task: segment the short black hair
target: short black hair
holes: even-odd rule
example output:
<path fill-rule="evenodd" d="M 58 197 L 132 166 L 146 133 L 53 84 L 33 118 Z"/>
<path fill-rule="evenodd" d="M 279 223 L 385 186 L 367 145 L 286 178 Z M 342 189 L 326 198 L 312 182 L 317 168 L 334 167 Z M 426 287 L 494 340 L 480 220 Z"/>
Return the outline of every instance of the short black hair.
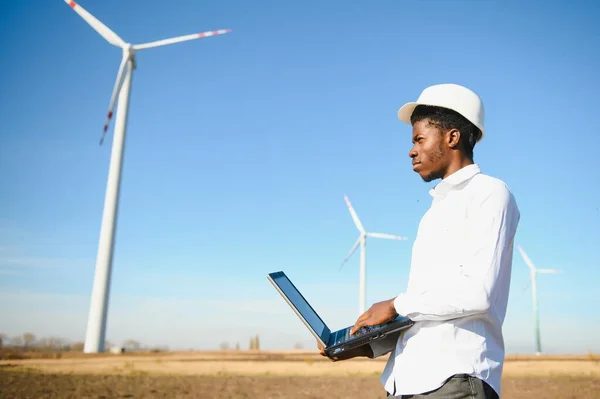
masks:
<path fill-rule="evenodd" d="M 423 119 L 428 119 L 429 123 L 444 131 L 455 129 L 459 130 L 461 134 L 461 141 L 465 152 L 469 159 L 473 161 L 473 150 L 476 143 L 482 134 L 481 130 L 468 120 L 456 111 L 441 107 L 425 105 L 418 105 L 413 112 L 411 116 L 411 125 Z"/>

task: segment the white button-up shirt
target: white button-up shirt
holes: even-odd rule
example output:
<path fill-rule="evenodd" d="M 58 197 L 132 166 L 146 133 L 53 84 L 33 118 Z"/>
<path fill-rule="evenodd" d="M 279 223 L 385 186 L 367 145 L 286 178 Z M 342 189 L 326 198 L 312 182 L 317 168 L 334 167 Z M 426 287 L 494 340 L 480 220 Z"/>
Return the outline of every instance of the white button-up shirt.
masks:
<path fill-rule="evenodd" d="M 413 249 L 407 290 L 393 301 L 397 312 L 414 320 L 416 324 L 400 336 L 384 370 L 381 381 L 386 391 L 397 395 L 422 393 L 437 389 L 452 375 L 465 373 L 485 380 L 500 396 L 501 378 L 505 353 L 502 329 L 507 307 L 512 264 L 514 239 L 520 216 L 513 194 L 501 180 L 482 174 L 477 163 L 463 168 L 444 179 L 430 192 L 433 198 L 432 205 L 421 220 Z"/>

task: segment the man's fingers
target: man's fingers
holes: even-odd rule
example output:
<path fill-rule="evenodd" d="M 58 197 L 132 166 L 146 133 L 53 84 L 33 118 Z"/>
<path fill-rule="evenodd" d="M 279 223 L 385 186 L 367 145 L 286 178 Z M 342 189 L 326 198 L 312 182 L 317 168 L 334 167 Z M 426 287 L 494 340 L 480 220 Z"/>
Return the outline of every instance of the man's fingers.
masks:
<path fill-rule="evenodd" d="M 367 311 L 362 314 L 359 317 L 350 331 L 350 334 L 354 334 L 357 330 L 364 326 L 365 326 L 367 321 L 370 317 L 371 316 L 369 311 Z"/>
<path fill-rule="evenodd" d="M 325 352 L 325 349 L 323 345 L 318 341 L 317 342 L 317 346 L 319 350 L 320 355 L 325 356 L 327 356 Z"/>
<path fill-rule="evenodd" d="M 325 355 L 324 349 L 320 342 L 318 340 L 317 342 L 317 346 L 319 350 L 319 352 L 321 355 Z"/>
<path fill-rule="evenodd" d="M 366 312 L 359 316 L 360 317 L 356 320 L 355 325 L 355 326 L 359 324 L 364 323 L 369 317 L 369 316 L 368 312 Z"/>
<path fill-rule="evenodd" d="M 365 321 L 360 321 L 360 320 L 355 323 L 355 325 L 351 328 L 350 333 L 351 335 L 355 333 L 357 331 L 362 327 L 365 325 Z"/>
<path fill-rule="evenodd" d="M 371 315 L 367 315 L 367 317 L 362 317 L 358 319 L 354 326 L 350 329 L 350 334 L 353 334 L 361 328 L 367 326 L 373 325 L 373 319 Z"/>

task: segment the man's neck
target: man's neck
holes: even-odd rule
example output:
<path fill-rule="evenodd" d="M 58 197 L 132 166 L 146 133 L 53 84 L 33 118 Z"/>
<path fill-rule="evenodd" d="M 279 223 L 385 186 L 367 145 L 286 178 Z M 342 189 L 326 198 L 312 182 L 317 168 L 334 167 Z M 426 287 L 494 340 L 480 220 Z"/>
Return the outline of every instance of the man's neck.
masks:
<path fill-rule="evenodd" d="M 443 178 L 444 179 L 461 169 L 469 165 L 471 165 L 475 163 L 471 160 L 465 157 L 459 157 L 461 158 L 457 158 L 450 163 Z"/>

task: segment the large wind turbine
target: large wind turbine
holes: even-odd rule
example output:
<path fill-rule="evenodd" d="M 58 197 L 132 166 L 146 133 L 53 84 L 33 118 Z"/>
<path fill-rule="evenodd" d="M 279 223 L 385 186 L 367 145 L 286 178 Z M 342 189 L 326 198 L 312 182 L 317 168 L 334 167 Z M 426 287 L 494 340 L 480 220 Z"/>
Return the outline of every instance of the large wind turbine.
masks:
<path fill-rule="evenodd" d="M 527 255 L 523 249 L 519 246 L 517 246 L 520 253 L 523 259 L 529 268 L 532 287 L 532 294 L 533 304 L 535 333 L 536 343 L 536 354 L 540 355 L 542 351 L 541 346 L 541 339 L 539 323 L 538 305 L 537 290 L 537 274 L 556 274 L 561 272 L 554 269 L 536 269 L 532 262 Z"/>
<path fill-rule="evenodd" d="M 366 309 L 366 243 L 367 237 L 396 240 L 406 240 L 407 237 L 400 236 L 384 233 L 370 233 L 366 232 L 351 203 L 346 194 L 344 198 L 353 220 L 359 232 L 359 236 L 355 243 L 344 260 L 341 262 L 340 270 L 346 262 L 347 262 L 360 245 L 360 264 L 359 297 L 359 315 L 363 314 Z"/>
<path fill-rule="evenodd" d="M 118 103 L 109 171 L 95 272 L 84 351 L 88 353 L 104 352 L 105 333 L 114 243 L 114 235 L 118 209 L 123 153 L 125 141 L 132 73 L 136 66 L 135 54 L 138 51 L 200 38 L 228 33 L 229 29 L 210 31 L 135 45 L 127 43 L 111 30 L 74 1 L 64 0 L 68 5 L 105 39 L 111 44 L 122 49 L 122 58 L 109 104 L 107 116 L 100 142 L 102 144 L 112 118 L 114 106 Z"/>

